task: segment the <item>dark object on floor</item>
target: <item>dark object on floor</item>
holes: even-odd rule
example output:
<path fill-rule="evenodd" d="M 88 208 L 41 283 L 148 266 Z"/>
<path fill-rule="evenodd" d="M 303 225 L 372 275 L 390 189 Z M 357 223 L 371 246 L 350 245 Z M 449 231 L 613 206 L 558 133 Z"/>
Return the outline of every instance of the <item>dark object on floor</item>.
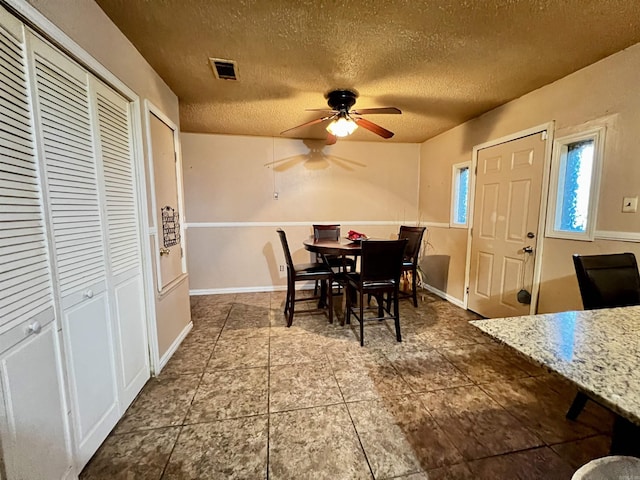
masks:
<path fill-rule="evenodd" d="M 411 297 L 413 300 L 414 307 L 418 307 L 417 296 L 417 275 L 419 254 L 423 236 L 426 229 L 426 227 L 414 227 L 401 225 L 398 237 L 400 239 L 407 239 L 407 245 L 404 254 L 402 265 L 402 271 L 411 272 L 412 282 L 412 290 L 410 295 L 403 295 L 403 297 Z"/>
<path fill-rule="evenodd" d="M 329 322 L 333 324 L 333 304 L 331 288 L 333 280 L 333 272 L 331 268 L 323 263 L 293 264 L 285 232 L 279 228 L 277 231 L 281 241 L 287 265 L 287 292 L 284 312 L 287 317 L 287 327 L 292 325 L 295 303 L 300 301 L 319 300 L 318 308 L 324 307 L 325 297 L 328 298 L 329 318 Z M 296 298 L 295 282 L 300 281 L 315 281 L 324 282 L 321 288 L 321 292 L 320 296 Z"/>
<path fill-rule="evenodd" d="M 373 296 L 377 301 L 377 317 L 367 318 L 376 320 L 394 319 L 397 341 L 401 342 L 398 296 L 403 254 L 407 243 L 407 238 L 398 240 L 366 240 L 362 242 L 361 273 L 353 272 L 347 273 L 347 294 L 345 312 L 346 323 L 350 324 L 350 317 L 352 313 L 360 323 L 360 344 L 364 346 L 364 295 Z M 357 297 L 358 303 L 358 310 L 353 306 L 353 302 Z M 393 312 L 391 312 L 391 305 L 393 305 Z"/>

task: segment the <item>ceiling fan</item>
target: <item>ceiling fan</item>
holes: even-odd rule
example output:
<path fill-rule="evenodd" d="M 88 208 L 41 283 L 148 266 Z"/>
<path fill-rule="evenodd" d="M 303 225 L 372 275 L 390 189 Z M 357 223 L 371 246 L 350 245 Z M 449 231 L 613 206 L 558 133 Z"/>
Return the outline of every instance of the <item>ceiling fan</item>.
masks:
<path fill-rule="evenodd" d="M 330 145 L 335 143 L 338 137 L 345 137 L 352 133 L 360 126 L 386 139 L 391 138 L 394 133 L 362 117 L 362 115 L 373 114 L 402 114 L 401 110 L 395 107 L 368 108 L 355 110 L 350 109 L 355 105 L 358 94 L 350 90 L 334 90 L 325 95 L 328 104 L 331 110 L 323 109 L 307 109 L 307 111 L 315 111 L 324 113 L 327 115 L 291 128 L 280 133 L 283 134 L 295 129 L 316 124 L 327 121 L 331 121 L 327 127 L 328 134 L 327 143 Z"/>

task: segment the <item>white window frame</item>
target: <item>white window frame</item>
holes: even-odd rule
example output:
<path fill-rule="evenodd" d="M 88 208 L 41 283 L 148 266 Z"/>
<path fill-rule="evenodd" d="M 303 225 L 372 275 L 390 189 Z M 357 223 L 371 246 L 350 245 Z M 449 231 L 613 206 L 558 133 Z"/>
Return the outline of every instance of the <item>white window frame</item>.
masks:
<path fill-rule="evenodd" d="M 604 148 L 605 126 L 600 126 L 569 135 L 554 139 L 549 195 L 549 200 L 546 231 L 546 237 L 586 241 L 594 241 L 596 222 Z M 568 145 L 585 140 L 594 140 L 594 153 L 589 199 L 587 224 L 584 232 L 570 232 L 559 229 L 557 215 L 561 197 L 559 190 L 561 171 L 565 161 L 564 151 Z"/>
<path fill-rule="evenodd" d="M 451 201 L 450 224 L 450 228 L 468 228 L 469 224 L 471 187 L 471 161 L 465 161 L 467 162 L 462 162 L 452 165 Z M 468 178 L 469 184 L 467 188 L 467 217 L 465 223 L 456 222 L 456 215 L 458 208 L 458 195 L 460 172 L 466 168 L 469 170 L 469 174 Z"/>

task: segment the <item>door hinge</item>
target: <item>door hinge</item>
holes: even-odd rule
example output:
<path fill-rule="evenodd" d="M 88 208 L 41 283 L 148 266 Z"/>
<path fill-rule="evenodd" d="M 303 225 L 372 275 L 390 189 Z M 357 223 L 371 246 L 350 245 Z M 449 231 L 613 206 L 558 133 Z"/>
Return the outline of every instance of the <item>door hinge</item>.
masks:
<path fill-rule="evenodd" d="M 548 135 L 548 134 L 546 130 L 541 132 L 541 140 L 545 141 L 546 139 L 547 141 Z"/>
<path fill-rule="evenodd" d="M 181 257 L 182 259 L 184 256 L 184 252 L 182 247 L 180 247 Z"/>
<path fill-rule="evenodd" d="M 467 295 L 469 294 L 469 287 L 467 286 L 465 290 Z"/>

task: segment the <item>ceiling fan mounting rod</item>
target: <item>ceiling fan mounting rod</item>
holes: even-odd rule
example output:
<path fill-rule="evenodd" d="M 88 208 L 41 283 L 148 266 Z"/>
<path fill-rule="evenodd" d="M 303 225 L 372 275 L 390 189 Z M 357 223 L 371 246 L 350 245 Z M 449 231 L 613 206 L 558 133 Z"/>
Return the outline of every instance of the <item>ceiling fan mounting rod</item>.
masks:
<path fill-rule="evenodd" d="M 358 94 L 352 91 L 348 90 L 334 90 L 325 95 L 328 101 L 328 105 L 334 110 L 348 112 L 351 107 L 356 103 L 356 99 Z"/>

